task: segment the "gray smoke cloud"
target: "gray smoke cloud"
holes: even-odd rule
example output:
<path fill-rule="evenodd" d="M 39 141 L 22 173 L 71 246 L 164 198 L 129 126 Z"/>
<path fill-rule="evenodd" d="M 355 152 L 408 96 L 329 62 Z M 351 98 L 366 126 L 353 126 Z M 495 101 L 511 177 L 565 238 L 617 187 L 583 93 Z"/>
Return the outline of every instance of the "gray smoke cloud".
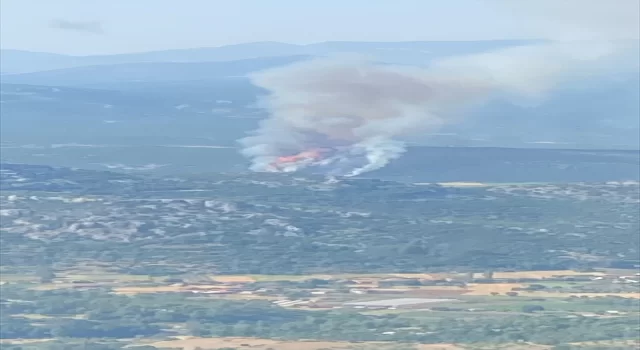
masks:
<path fill-rule="evenodd" d="M 101 23 L 97 21 L 74 21 L 62 19 L 55 19 L 50 22 L 49 25 L 52 28 L 69 31 L 81 32 L 85 33 L 96 34 L 105 34 Z"/>
<path fill-rule="evenodd" d="M 463 111 L 496 96 L 509 97 L 518 101 L 538 102 L 556 87 L 564 83 L 622 70 L 638 72 L 638 44 L 634 37 L 638 31 L 638 11 L 631 13 L 639 2 L 621 0 L 614 9 L 602 10 L 600 2 L 578 1 L 536 1 L 510 2 L 497 0 L 492 2 L 514 13 L 519 11 L 532 14 L 525 23 L 550 41 L 540 44 L 515 47 L 479 54 L 444 58 L 430 63 L 427 68 L 405 67 L 377 64 L 361 60 L 333 58 L 301 63 L 256 74 L 251 78 L 254 84 L 267 90 L 269 94 L 261 103 L 271 114 L 251 136 L 241 140 L 244 155 L 251 159 L 253 171 L 282 171 L 276 166 L 281 157 L 320 147 L 330 147 L 335 155 L 301 161 L 287 159 L 287 171 L 294 171 L 307 166 L 321 165 L 329 168 L 340 163 L 341 175 L 351 176 L 381 168 L 404 152 L 403 138 L 413 133 L 436 129 L 446 123 L 459 122 Z M 350 170 L 344 170 L 344 164 L 351 165 Z M 571 4 L 578 6 L 571 12 Z"/>
<path fill-rule="evenodd" d="M 443 111 L 455 109 L 461 101 L 470 101 L 487 91 L 486 82 L 471 80 L 457 76 L 449 76 L 417 68 L 378 65 L 358 60 L 328 59 L 302 63 L 264 72 L 253 77 L 253 83 L 272 92 L 263 102 L 272 115 L 263 121 L 257 133 L 240 141 L 245 147 L 242 153 L 253 159 L 253 171 L 268 171 L 269 166 L 280 156 L 290 155 L 316 147 L 343 147 L 342 158 L 364 158 L 368 161 L 362 168 L 349 171 L 354 175 L 379 168 L 400 155 L 404 150 L 397 136 L 437 127 L 443 123 Z"/>
<path fill-rule="evenodd" d="M 640 16 L 640 0 L 617 0 L 613 2 L 598 0 L 525 0 L 518 1 L 504 0 L 488 0 L 487 3 L 492 5 L 495 10 L 506 16 L 514 16 L 523 30 L 536 37 L 560 41 L 591 40 L 600 41 L 631 40 L 640 38 L 639 20 Z"/>

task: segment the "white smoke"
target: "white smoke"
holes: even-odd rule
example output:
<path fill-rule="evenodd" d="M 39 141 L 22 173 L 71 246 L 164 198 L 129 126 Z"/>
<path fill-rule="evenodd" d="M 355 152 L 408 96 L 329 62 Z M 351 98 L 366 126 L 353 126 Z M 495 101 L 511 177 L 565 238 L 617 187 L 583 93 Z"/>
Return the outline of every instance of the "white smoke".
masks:
<path fill-rule="evenodd" d="M 558 41 L 603 41 L 636 40 L 640 38 L 639 20 L 640 16 L 640 0 L 615 0 L 614 2 L 598 0 L 488 0 L 487 4 L 503 15 L 515 18 L 520 24 L 520 28 L 515 29 L 525 32 L 530 36 Z"/>
<path fill-rule="evenodd" d="M 373 138 L 366 140 L 362 143 L 354 145 L 355 151 L 361 150 L 365 155 L 367 162 L 364 166 L 355 169 L 346 175 L 348 176 L 356 176 L 363 173 L 379 169 L 387 165 L 390 161 L 399 157 L 405 152 L 405 146 L 402 142 L 384 138 Z"/>
<path fill-rule="evenodd" d="M 369 163 L 349 172 L 356 174 L 380 168 L 405 151 L 400 136 L 437 127 L 446 121 L 444 111 L 451 111 L 489 91 L 487 82 L 480 80 L 474 81 L 465 77 L 416 68 L 379 65 L 357 60 L 327 59 L 301 63 L 261 73 L 253 77 L 253 83 L 271 92 L 263 103 L 272 115 L 263 122 L 254 135 L 240 141 L 244 146 L 243 153 L 253 160 L 252 170 L 263 171 L 280 156 L 290 155 L 315 147 L 336 147 L 344 150 L 336 159 L 352 156 L 367 159 Z"/>
<path fill-rule="evenodd" d="M 347 163 L 350 158 L 365 160 L 365 164 L 353 167 L 346 174 L 355 175 L 381 168 L 405 152 L 403 138 L 410 134 L 434 129 L 446 123 L 457 122 L 460 111 L 497 95 L 537 102 L 559 84 L 625 69 L 636 72 L 638 68 L 638 43 L 625 41 L 630 31 L 639 32 L 637 16 L 620 9 L 603 11 L 585 9 L 590 2 L 579 1 L 577 13 L 583 17 L 556 24 L 553 20 L 542 32 L 550 41 L 541 44 L 515 47 L 474 55 L 451 57 L 431 62 L 427 68 L 403 67 L 384 65 L 353 59 L 326 59 L 301 63 L 260 73 L 252 77 L 254 84 L 267 90 L 269 94 L 263 102 L 270 113 L 253 135 L 242 140 L 244 155 L 252 159 L 252 171 L 265 171 L 278 157 L 290 155 L 315 147 L 332 147 L 340 150 L 338 155 L 317 164 L 326 165 Z M 535 14 L 529 7 L 551 11 L 552 15 L 531 23 L 549 23 L 549 18 L 573 15 L 565 8 L 566 2 L 525 2 L 530 6 L 517 6 L 522 3 L 495 1 L 512 9 L 525 10 Z M 622 0 L 615 5 L 627 4 L 627 11 L 633 11 L 639 2 Z M 288 168 L 294 170 L 317 163 L 308 162 Z M 624 24 L 617 23 L 617 17 L 624 12 Z M 554 3 L 559 10 L 553 13 Z"/>

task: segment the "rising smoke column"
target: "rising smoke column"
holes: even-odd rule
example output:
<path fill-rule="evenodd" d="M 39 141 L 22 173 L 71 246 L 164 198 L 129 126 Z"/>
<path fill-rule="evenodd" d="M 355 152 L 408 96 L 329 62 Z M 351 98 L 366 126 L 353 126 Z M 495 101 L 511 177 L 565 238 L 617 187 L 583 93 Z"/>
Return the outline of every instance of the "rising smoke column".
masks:
<path fill-rule="evenodd" d="M 280 156 L 297 153 L 315 147 L 340 147 L 344 149 L 338 157 L 343 159 L 351 157 L 367 159 L 361 168 L 352 169 L 352 175 L 380 168 L 404 152 L 404 146 L 398 137 L 429 128 L 434 128 L 443 123 L 442 112 L 454 109 L 463 101 L 470 101 L 487 91 L 487 83 L 438 74 L 417 68 L 382 65 L 355 60 L 328 59 L 301 63 L 253 75 L 253 83 L 271 92 L 263 102 L 271 116 L 264 120 L 254 135 L 240 141 L 244 145 L 243 154 L 253 159 L 252 169 L 258 171 L 267 170 L 270 164 Z"/>
<path fill-rule="evenodd" d="M 549 41 L 540 44 L 515 47 L 478 54 L 446 58 L 432 62 L 425 68 L 385 65 L 359 60 L 327 59 L 305 62 L 256 74 L 251 78 L 254 84 L 267 90 L 269 94 L 262 102 L 270 115 L 251 136 L 241 140 L 244 155 L 251 159 L 253 171 L 269 171 L 278 157 L 291 155 L 318 147 L 333 147 L 339 149 L 338 154 L 322 162 L 327 166 L 334 162 L 353 166 L 340 175 L 356 175 L 382 167 L 403 153 L 405 146 L 402 140 L 411 133 L 433 130 L 446 123 L 458 122 L 461 109 L 470 108 L 495 96 L 535 102 L 541 101 L 551 90 L 565 82 L 622 71 L 638 73 L 638 48 L 636 40 L 626 41 L 638 36 L 638 0 L 621 0 L 614 5 L 585 0 L 547 1 L 545 0 L 519 2 L 492 1 L 516 10 L 540 14 L 537 19 L 533 16 L 527 24 Z M 292 171 L 315 163 L 308 162 L 288 167 Z"/>

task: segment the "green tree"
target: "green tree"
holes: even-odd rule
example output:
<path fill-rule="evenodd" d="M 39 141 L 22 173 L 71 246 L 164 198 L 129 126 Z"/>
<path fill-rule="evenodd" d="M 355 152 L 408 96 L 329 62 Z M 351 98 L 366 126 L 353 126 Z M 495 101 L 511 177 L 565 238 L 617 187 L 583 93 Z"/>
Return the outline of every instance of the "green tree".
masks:
<path fill-rule="evenodd" d="M 539 311 L 544 311 L 544 307 L 539 305 L 525 305 L 523 306 L 522 307 L 522 312 L 529 313 L 531 313 Z"/>
<path fill-rule="evenodd" d="M 51 283 L 56 277 L 55 273 L 51 266 L 47 265 L 40 265 L 36 270 L 36 274 L 38 277 L 41 283 Z"/>

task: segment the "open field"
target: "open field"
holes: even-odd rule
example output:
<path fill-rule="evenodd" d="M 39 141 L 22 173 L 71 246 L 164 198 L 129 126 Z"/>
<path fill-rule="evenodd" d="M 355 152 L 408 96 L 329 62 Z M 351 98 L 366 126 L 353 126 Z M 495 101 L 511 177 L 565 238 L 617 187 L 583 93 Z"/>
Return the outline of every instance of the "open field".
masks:
<path fill-rule="evenodd" d="M 615 296 L 616 297 L 632 299 L 640 299 L 640 292 L 618 293 L 572 293 L 549 292 L 540 291 L 538 292 L 518 292 L 518 294 L 522 296 L 533 297 L 544 297 L 555 298 L 578 297 L 587 297 L 591 298 Z"/>
<path fill-rule="evenodd" d="M 1 284 L 29 284 L 31 289 L 39 291 L 78 288 L 110 288 L 114 293 L 126 295 L 157 293 L 169 293 L 204 292 L 208 294 L 219 294 L 236 295 L 238 290 L 255 283 L 297 283 L 312 280 L 335 281 L 345 281 L 344 287 L 379 294 L 390 293 L 427 294 L 432 297 L 449 297 L 457 295 L 480 296 L 503 295 L 510 292 L 517 292 L 519 296 L 534 297 L 565 298 L 573 296 L 578 297 L 605 297 L 613 295 L 624 298 L 640 299 L 640 288 L 634 288 L 632 284 L 624 290 L 610 291 L 605 289 L 597 290 L 610 283 L 629 282 L 628 278 L 635 278 L 631 270 L 604 270 L 585 272 L 567 270 L 545 271 L 524 271 L 494 272 L 491 283 L 467 281 L 470 274 L 456 272 L 446 273 L 408 273 L 374 274 L 264 275 L 196 275 L 179 279 L 180 283 L 172 282 L 162 276 L 134 275 L 108 271 L 99 267 L 74 268 L 57 272 L 54 280 L 48 283 L 41 283 L 36 276 L 16 273 L 2 273 Z M 435 285 L 406 285 L 384 286 L 383 282 L 401 280 L 426 281 Z M 543 285 L 547 288 L 539 290 L 522 290 L 533 284 Z M 579 289 L 586 285 L 596 285 L 600 283 L 596 290 Z M 243 294 L 236 297 L 256 299 L 256 295 Z M 481 281 L 484 277 L 482 273 L 474 273 L 473 277 Z M 460 281 L 463 283 L 453 284 L 445 281 Z M 512 282 L 525 278 L 527 282 Z M 334 292 L 328 289 L 329 294 Z"/>
<path fill-rule="evenodd" d="M 113 288 L 113 292 L 117 294 L 122 294 L 129 295 L 133 294 L 150 293 L 182 292 L 203 290 L 204 291 L 224 291 L 227 287 L 219 285 L 201 285 L 186 287 L 188 286 L 174 285 L 170 285 L 168 286 L 153 286 L 145 287 L 147 286 L 133 287 L 119 287 Z"/>
<path fill-rule="evenodd" d="M 503 283 L 481 284 L 477 284 L 468 284 L 467 287 L 468 292 L 464 294 L 473 295 L 489 295 L 492 293 L 498 293 L 503 294 L 511 291 L 515 288 L 520 288 L 524 286 L 523 284 L 519 283 Z"/>
<path fill-rule="evenodd" d="M 517 278 L 529 278 L 538 279 L 549 278 L 559 276 L 603 276 L 606 274 L 603 272 L 581 272 L 569 270 L 557 270 L 555 271 L 528 271 L 506 272 L 495 272 L 493 275 L 494 278 L 514 279 Z"/>
<path fill-rule="evenodd" d="M 458 295 L 477 296 L 489 296 L 497 294 L 503 295 L 514 291 L 514 289 L 526 287 L 529 284 L 521 283 L 489 283 L 485 284 L 471 283 L 464 287 L 458 286 L 430 286 L 388 289 L 389 292 L 398 291 L 403 291 L 409 293 L 418 293 L 422 292 L 442 296 Z M 614 296 L 624 298 L 640 299 L 640 291 L 636 292 L 560 292 L 550 289 L 535 291 L 517 291 L 518 296 L 536 297 L 565 298 L 573 296 L 578 297 L 601 297 Z M 379 291 L 385 291 L 377 288 L 370 288 Z"/>
<path fill-rule="evenodd" d="M 0 344 L 11 344 L 15 345 L 41 343 L 48 342 L 56 340 L 52 338 L 43 338 L 41 339 L 0 339 Z"/>
<path fill-rule="evenodd" d="M 217 275 L 213 276 L 208 276 L 213 280 L 223 283 L 251 283 L 256 281 L 255 277 L 249 276 L 243 276 L 237 275 L 239 276 L 227 275 Z"/>
<path fill-rule="evenodd" d="M 197 348 L 206 349 L 219 349 L 228 348 L 262 350 L 272 349 L 283 350 L 326 350 L 369 349 L 390 350 L 401 349 L 424 350 L 461 350 L 466 348 L 450 344 L 409 344 L 405 347 L 396 343 L 374 342 L 358 342 L 300 341 L 285 341 L 268 339 L 250 338 L 209 338 L 185 337 L 185 338 L 152 343 L 151 345 L 158 347 L 177 348 L 185 350 L 193 350 Z"/>
<path fill-rule="evenodd" d="M 636 348 L 640 348 L 640 340 L 635 339 L 637 340 L 627 340 L 613 341 L 601 342 L 597 341 L 583 342 L 577 342 L 571 343 L 572 345 L 591 346 L 633 346 Z"/>
<path fill-rule="evenodd" d="M 403 344 L 387 342 L 351 342 L 329 341 L 289 341 L 254 338 L 238 338 L 234 337 L 222 338 L 180 337 L 175 339 L 151 343 L 152 346 L 174 348 L 185 350 L 193 350 L 197 348 L 210 350 L 228 348 L 262 350 L 274 349 L 281 350 L 392 350 L 468 350 L 497 350 L 501 349 L 510 350 L 544 350 L 551 349 L 551 346 L 527 343 L 509 344 L 476 344 L 472 345 L 452 344 Z"/>
<path fill-rule="evenodd" d="M 297 281 L 311 279 L 364 279 L 368 278 L 377 279 L 394 277 L 424 279 L 430 280 L 457 277 L 464 275 L 460 273 L 398 273 L 382 274 L 378 273 L 376 274 L 340 274 L 296 275 L 212 275 L 211 278 L 217 281 L 224 282 L 274 281 Z M 494 272 L 493 278 L 500 279 L 514 279 L 523 278 L 540 279 L 567 276 L 605 276 L 607 273 L 601 271 L 583 272 L 568 270 L 554 270 L 552 271 L 524 271 L 502 272 Z M 482 273 L 476 273 L 474 277 L 481 277 Z"/>

